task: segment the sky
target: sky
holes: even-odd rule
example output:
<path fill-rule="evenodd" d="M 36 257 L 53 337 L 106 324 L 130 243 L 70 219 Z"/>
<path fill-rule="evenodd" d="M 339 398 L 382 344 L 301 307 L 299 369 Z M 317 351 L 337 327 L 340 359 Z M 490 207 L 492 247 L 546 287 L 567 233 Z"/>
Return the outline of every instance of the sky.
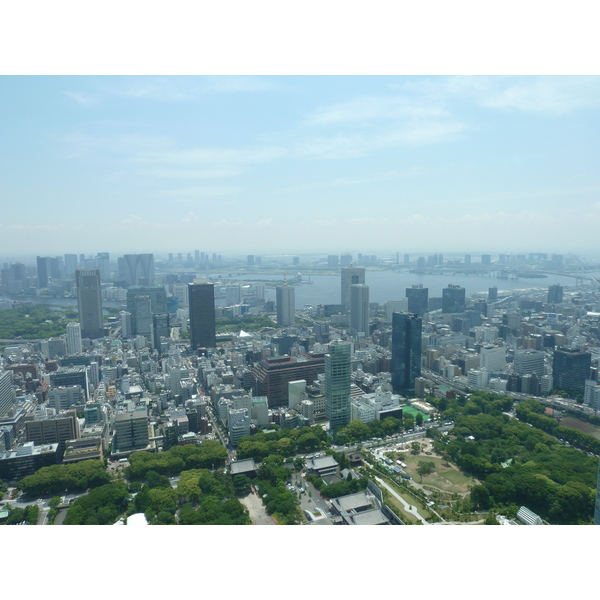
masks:
<path fill-rule="evenodd" d="M 274 253 L 337 253 L 353 251 L 382 255 L 398 252 L 569 252 L 595 256 L 600 222 L 600 77 L 585 76 L 1 76 L 0 81 L 0 112 L 3 116 L 0 152 L 1 222 L 0 255 L 117 252 L 216 252 L 224 255 Z"/>

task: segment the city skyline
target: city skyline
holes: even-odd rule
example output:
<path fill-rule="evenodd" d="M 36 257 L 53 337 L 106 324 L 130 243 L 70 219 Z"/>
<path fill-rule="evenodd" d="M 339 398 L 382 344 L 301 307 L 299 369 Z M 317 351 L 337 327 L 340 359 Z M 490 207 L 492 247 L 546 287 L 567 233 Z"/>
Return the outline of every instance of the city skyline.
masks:
<path fill-rule="evenodd" d="M 1 105 L 8 119 L 0 150 L 5 199 L 2 255 L 15 254 L 26 239 L 27 252 L 49 254 L 72 252 L 169 252 L 175 235 L 179 244 L 191 247 L 201 231 L 204 246 L 227 254 L 297 252 L 297 236 L 310 234 L 312 252 L 361 246 L 376 252 L 425 252 L 435 241 L 444 252 L 545 251 L 550 244 L 557 252 L 596 253 L 592 239 L 600 221 L 599 182 L 594 159 L 598 152 L 599 77 L 579 77 L 19 77 L 0 78 Z"/>

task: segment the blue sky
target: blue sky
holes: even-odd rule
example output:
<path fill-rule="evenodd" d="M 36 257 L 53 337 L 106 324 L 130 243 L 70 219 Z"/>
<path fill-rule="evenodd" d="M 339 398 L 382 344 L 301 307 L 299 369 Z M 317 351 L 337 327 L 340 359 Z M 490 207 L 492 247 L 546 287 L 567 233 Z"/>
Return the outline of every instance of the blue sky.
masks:
<path fill-rule="evenodd" d="M 224 254 L 338 252 L 347 250 L 381 254 L 396 252 L 573 252 L 596 258 L 600 216 L 600 121 L 600 77 L 532 77 L 224 76 L 156 77 L 4 76 L 0 78 L 0 110 L 4 120 L 0 137 L 1 255 L 111 251 L 189 252 L 196 249 Z"/>

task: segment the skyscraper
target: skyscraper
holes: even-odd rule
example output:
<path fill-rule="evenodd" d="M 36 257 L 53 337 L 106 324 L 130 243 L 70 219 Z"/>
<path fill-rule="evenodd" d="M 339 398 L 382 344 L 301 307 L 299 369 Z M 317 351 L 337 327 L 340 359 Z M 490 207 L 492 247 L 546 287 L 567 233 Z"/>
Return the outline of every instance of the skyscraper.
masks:
<path fill-rule="evenodd" d="M 64 254 L 64 261 L 65 275 L 68 277 L 73 277 L 76 269 L 78 265 L 77 254 Z"/>
<path fill-rule="evenodd" d="M 150 341 L 152 338 L 151 332 L 152 314 L 162 314 L 167 313 L 167 307 L 166 292 L 163 286 L 133 286 L 127 289 L 127 311 L 131 313 L 131 326 L 133 335 L 142 334 Z M 149 299 L 150 303 L 150 315 L 146 314 L 146 303 L 137 304 L 137 297 L 144 297 Z M 145 319 L 144 324 L 138 327 L 138 307 L 141 307 L 143 316 L 139 319 Z"/>
<path fill-rule="evenodd" d="M 325 414 L 330 423 L 330 430 L 347 425 L 350 421 L 351 403 L 350 399 L 351 375 L 351 343 L 333 342 L 330 345 L 330 352 L 325 355 Z"/>
<path fill-rule="evenodd" d="M 154 341 L 153 326 L 153 316 L 151 304 L 151 300 L 148 296 L 142 295 L 135 295 L 132 313 L 132 324 L 135 335 L 141 335 L 145 337 L 152 346 Z"/>
<path fill-rule="evenodd" d="M 495 286 L 488 288 L 488 302 L 497 302 L 498 298 L 498 288 Z"/>
<path fill-rule="evenodd" d="M 414 391 L 415 379 L 421 375 L 422 326 L 422 319 L 416 315 L 407 313 L 394 313 L 392 321 L 392 384 L 395 391 L 399 392 Z"/>
<path fill-rule="evenodd" d="M 548 287 L 548 304 L 559 304 L 563 302 L 563 288 L 560 284 L 556 284 Z"/>
<path fill-rule="evenodd" d="M 361 267 L 341 267 L 341 303 L 345 310 L 348 311 L 350 307 L 350 286 L 357 284 L 365 284 L 365 269 Z"/>
<path fill-rule="evenodd" d="M 277 323 L 279 327 L 284 327 L 293 325 L 295 322 L 295 287 L 285 285 L 276 287 L 276 299 Z"/>
<path fill-rule="evenodd" d="M 91 269 L 76 269 L 76 282 L 78 302 L 79 319 L 81 328 L 81 337 L 95 339 L 104 337 L 100 273 L 96 267 Z"/>
<path fill-rule="evenodd" d="M 216 331 L 215 316 L 214 293 L 214 285 L 211 283 L 188 283 L 190 329 L 191 345 L 193 350 L 200 348 L 211 348 L 216 346 Z"/>
<path fill-rule="evenodd" d="M 458 285 L 449 284 L 448 287 L 442 290 L 442 313 L 460 313 L 465 312 L 466 308 L 465 295 L 465 289 Z"/>
<path fill-rule="evenodd" d="M 67 334 L 66 345 L 67 355 L 73 355 L 78 354 L 82 352 L 82 346 L 81 327 L 79 323 L 72 322 L 67 324 Z"/>
<path fill-rule="evenodd" d="M 152 285 L 154 278 L 154 254 L 128 254 L 118 259 L 119 276 L 126 281 L 129 286 L 135 286 L 139 285 L 146 286 Z"/>
<path fill-rule="evenodd" d="M 48 288 L 50 269 L 50 257 L 43 257 L 37 256 L 37 267 L 38 285 L 39 289 Z"/>
<path fill-rule="evenodd" d="M 585 380 L 590 378 L 591 354 L 572 349 L 565 348 L 556 350 L 553 356 L 553 363 L 552 372 L 555 388 L 569 392 L 583 392 L 585 388 Z"/>
<path fill-rule="evenodd" d="M 0 371 L 0 418 L 4 417 L 14 405 L 16 400 L 16 396 L 12 384 L 12 371 L 8 370 Z"/>
<path fill-rule="evenodd" d="M 369 287 L 364 284 L 355 284 L 350 286 L 350 330 L 352 335 L 363 334 L 368 337 L 369 331 Z"/>
<path fill-rule="evenodd" d="M 414 285 L 410 288 L 406 288 L 406 297 L 408 300 L 408 313 L 415 314 L 422 317 L 424 313 L 428 312 L 428 288 L 424 288 L 421 283 L 417 285 Z"/>

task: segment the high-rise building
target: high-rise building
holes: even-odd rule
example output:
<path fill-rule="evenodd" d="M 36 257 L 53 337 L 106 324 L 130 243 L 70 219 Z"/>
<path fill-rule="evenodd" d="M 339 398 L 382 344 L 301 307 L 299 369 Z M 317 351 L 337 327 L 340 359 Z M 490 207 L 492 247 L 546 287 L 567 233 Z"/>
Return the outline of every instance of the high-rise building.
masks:
<path fill-rule="evenodd" d="M 407 313 L 394 313 L 392 321 L 392 384 L 395 391 L 399 393 L 414 390 L 415 379 L 421 376 L 422 325 L 422 318 L 416 315 Z"/>
<path fill-rule="evenodd" d="M 115 426 L 114 447 L 115 451 L 123 451 L 136 450 L 144 448 L 148 445 L 149 438 L 148 429 L 148 421 L 147 408 L 144 406 L 136 406 L 133 410 L 129 410 L 117 413 L 115 420 Z"/>
<path fill-rule="evenodd" d="M 241 288 L 239 284 L 230 284 L 225 287 L 225 302 L 228 307 L 240 304 L 241 302 Z"/>
<path fill-rule="evenodd" d="M 365 284 L 365 269 L 362 267 L 341 267 L 341 304 L 345 311 L 348 311 L 350 307 L 350 285 Z"/>
<path fill-rule="evenodd" d="M 167 307 L 166 292 L 164 286 L 133 286 L 127 289 L 127 311 L 134 313 L 133 312 L 136 296 L 146 296 L 150 298 L 151 304 L 151 309 L 152 313 L 167 313 Z"/>
<path fill-rule="evenodd" d="M 419 316 L 423 316 L 428 310 L 428 288 L 424 288 L 421 283 L 417 285 L 414 285 L 410 288 L 406 288 L 406 297 L 408 300 L 408 312 L 412 314 L 416 314 Z"/>
<path fill-rule="evenodd" d="M 569 392 L 583 392 L 585 388 L 585 380 L 590 378 L 591 354 L 572 349 L 565 348 L 554 351 L 552 372 L 555 388 Z"/>
<path fill-rule="evenodd" d="M 121 335 L 122 339 L 128 339 L 133 337 L 133 333 L 132 316 L 131 312 L 125 311 L 120 311 L 119 316 L 120 314 L 121 320 Z"/>
<path fill-rule="evenodd" d="M 442 290 L 442 313 L 460 313 L 465 312 L 466 308 L 465 293 L 465 289 L 458 285 L 449 284 L 448 287 Z"/>
<path fill-rule="evenodd" d="M 350 286 L 350 311 L 349 315 L 350 327 L 350 331 L 352 335 L 361 335 L 368 336 L 369 332 L 369 286 L 362 284 L 355 284 Z"/>
<path fill-rule="evenodd" d="M 48 287 L 50 271 L 50 257 L 43 257 L 37 256 L 37 269 L 38 285 L 39 289 L 47 288 Z"/>
<path fill-rule="evenodd" d="M 513 369 L 513 373 L 517 375 L 522 375 L 535 374 L 539 377 L 544 376 L 544 363 L 545 353 L 534 349 L 532 350 L 516 350 L 514 354 Z"/>
<path fill-rule="evenodd" d="M 67 324 L 67 328 L 66 349 L 68 355 L 73 355 L 82 353 L 82 345 L 81 328 L 79 323 L 72 322 Z"/>
<path fill-rule="evenodd" d="M 193 350 L 200 348 L 209 348 L 216 347 L 216 331 L 215 316 L 214 293 L 214 284 L 210 283 L 189 283 L 188 287 L 190 328 L 191 346 Z"/>
<path fill-rule="evenodd" d="M 464 260 L 466 266 L 470 266 L 471 262 L 471 255 L 465 255 Z"/>
<path fill-rule="evenodd" d="M 328 255 L 327 262 L 328 260 L 328 267 L 337 268 L 339 265 L 339 256 L 337 255 Z"/>
<path fill-rule="evenodd" d="M 119 275 L 129 286 L 138 286 L 136 285 L 148 286 L 153 284 L 155 276 L 154 258 L 154 254 L 128 254 L 118 259 Z"/>
<path fill-rule="evenodd" d="M 487 254 L 482 254 L 481 257 L 481 264 L 486 265 L 490 265 L 491 263 L 491 255 Z"/>
<path fill-rule="evenodd" d="M 64 264 L 65 276 L 70 277 L 74 277 L 76 269 L 78 265 L 77 254 L 64 254 Z"/>
<path fill-rule="evenodd" d="M 560 284 L 556 284 L 548 287 L 548 304 L 559 304 L 563 302 L 563 286 L 559 285 Z"/>
<path fill-rule="evenodd" d="M 104 332 L 101 291 L 100 274 L 99 269 L 94 268 L 90 269 L 76 269 L 76 282 L 78 302 L 79 320 L 81 327 L 81 337 L 95 339 L 104 337 Z"/>
<path fill-rule="evenodd" d="M 16 400 L 16 395 L 12 383 L 12 371 L 8 370 L 4 371 L 0 371 L 0 418 L 4 418 L 14 405 Z"/>
<path fill-rule="evenodd" d="M 252 369 L 253 393 L 258 396 L 267 396 L 269 407 L 284 405 L 287 406 L 289 401 L 289 382 L 305 379 L 308 384 L 312 384 L 318 377 L 318 375 L 324 373 L 324 354 L 307 354 L 297 358 L 287 356 L 280 358 L 264 359 L 256 363 Z"/>
<path fill-rule="evenodd" d="M 495 286 L 488 288 L 488 302 L 497 302 L 498 298 L 498 288 Z"/>
<path fill-rule="evenodd" d="M 340 256 L 340 265 L 342 268 L 346 267 L 350 267 L 352 263 L 352 254 L 346 253 L 345 253 Z"/>
<path fill-rule="evenodd" d="M 170 322 L 168 313 L 160 313 L 158 314 L 153 314 L 153 327 L 154 343 L 154 347 L 160 351 L 161 338 L 170 338 Z"/>
<path fill-rule="evenodd" d="M 351 405 L 351 344 L 343 342 L 331 342 L 329 353 L 325 355 L 325 408 L 326 416 L 330 423 L 330 430 L 347 425 L 350 421 Z"/>
<path fill-rule="evenodd" d="M 295 322 L 295 287 L 285 285 L 276 287 L 276 299 L 277 323 L 279 327 L 284 327 L 293 325 Z"/>
<path fill-rule="evenodd" d="M 153 329 L 153 324 L 151 304 L 151 300 L 148 296 L 142 295 L 136 295 L 133 297 L 132 316 L 132 322 L 133 330 L 135 335 L 141 335 L 145 337 L 147 341 L 153 344 L 154 340 Z"/>

